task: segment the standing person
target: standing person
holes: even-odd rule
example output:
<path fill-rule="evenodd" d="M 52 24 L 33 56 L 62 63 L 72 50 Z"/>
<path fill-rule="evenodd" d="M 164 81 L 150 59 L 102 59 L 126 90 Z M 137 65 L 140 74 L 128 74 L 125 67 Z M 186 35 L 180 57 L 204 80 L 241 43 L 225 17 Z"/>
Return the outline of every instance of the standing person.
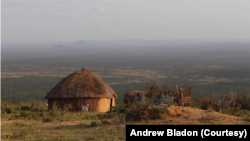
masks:
<path fill-rule="evenodd" d="M 140 97 L 140 93 L 138 91 L 137 96 Z"/>
<path fill-rule="evenodd" d="M 137 94 L 137 101 L 142 101 L 140 95 L 139 91 Z"/>

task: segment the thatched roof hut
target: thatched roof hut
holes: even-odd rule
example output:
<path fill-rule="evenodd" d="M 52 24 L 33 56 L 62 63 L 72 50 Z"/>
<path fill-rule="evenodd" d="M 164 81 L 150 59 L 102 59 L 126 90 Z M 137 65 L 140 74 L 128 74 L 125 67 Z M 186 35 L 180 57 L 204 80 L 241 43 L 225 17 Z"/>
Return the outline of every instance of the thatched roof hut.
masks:
<path fill-rule="evenodd" d="M 45 98 L 48 99 L 49 109 L 52 109 L 52 105 L 56 102 L 58 106 L 62 108 L 67 104 L 71 104 L 73 107 L 72 111 L 81 111 L 83 106 L 89 105 L 88 111 L 95 112 L 105 112 L 109 111 L 111 107 L 115 106 L 115 98 L 117 98 L 117 96 L 110 86 L 88 70 L 84 68 L 82 68 L 82 69 L 69 75 L 63 79 L 49 92 L 48 93 Z"/>
<path fill-rule="evenodd" d="M 124 94 L 124 104 L 128 104 L 126 105 L 128 106 L 136 101 L 137 97 L 138 97 L 137 94 L 138 93 L 141 95 L 139 96 L 144 96 L 145 97 L 145 101 L 149 100 L 148 99 L 148 96 L 149 92 L 147 91 L 130 91 Z"/>

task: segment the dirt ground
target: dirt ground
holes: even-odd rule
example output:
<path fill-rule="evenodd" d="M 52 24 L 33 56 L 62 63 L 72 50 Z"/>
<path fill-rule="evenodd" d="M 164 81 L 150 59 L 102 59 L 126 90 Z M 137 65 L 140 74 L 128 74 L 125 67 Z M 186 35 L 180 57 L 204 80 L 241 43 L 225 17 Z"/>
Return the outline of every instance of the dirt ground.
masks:
<path fill-rule="evenodd" d="M 238 117 L 220 113 L 213 111 L 204 110 L 191 108 L 192 107 L 186 107 L 176 106 L 172 105 L 168 107 L 169 106 L 164 104 L 159 106 L 162 108 L 166 108 L 168 110 L 168 114 L 162 114 L 158 119 L 152 120 L 146 120 L 144 124 L 155 125 L 204 125 L 250 125 L 250 122 L 241 117 Z M 128 124 L 140 124 L 143 122 L 136 121 L 138 122 L 132 122 Z"/>

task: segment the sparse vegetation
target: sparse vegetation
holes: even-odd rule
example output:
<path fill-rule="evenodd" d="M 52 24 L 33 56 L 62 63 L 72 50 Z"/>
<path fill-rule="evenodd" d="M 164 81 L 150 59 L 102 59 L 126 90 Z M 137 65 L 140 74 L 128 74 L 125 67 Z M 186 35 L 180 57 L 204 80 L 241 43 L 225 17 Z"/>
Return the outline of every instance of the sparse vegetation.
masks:
<path fill-rule="evenodd" d="M 122 105 L 115 107 L 110 111 L 106 113 L 102 113 L 94 114 L 96 113 L 78 112 L 76 113 L 68 111 L 63 111 L 56 109 L 49 111 L 43 107 L 38 108 L 38 105 L 36 111 L 24 110 L 20 108 L 17 110 L 18 105 L 10 105 L 6 104 L 6 107 L 12 106 L 18 114 L 3 114 L 2 121 L 2 140 L 9 139 L 18 140 L 47 140 L 51 139 L 58 140 L 77 140 L 81 139 L 102 140 L 110 139 L 117 140 L 125 140 L 125 125 L 135 123 L 144 125 L 156 124 L 157 120 L 166 122 L 169 124 L 181 124 L 184 120 L 188 124 L 194 125 L 198 123 L 193 120 L 186 120 L 192 118 L 187 114 L 194 114 L 178 109 L 188 108 L 192 107 L 180 107 L 173 104 L 172 105 L 164 104 L 157 105 L 151 104 L 149 105 L 142 102 L 137 102 L 125 109 L 126 105 Z M 202 115 L 198 121 L 204 124 L 204 122 L 216 125 L 224 124 L 228 124 L 225 119 L 221 119 L 217 117 L 210 112 L 203 111 L 200 115 Z M 233 114 L 243 117 L 242 120 L 235 119 L 233 120 L 243 124 L 249 124 L 249 111 L 245 110 L 235 110 Z M 34 116 L 35 115 L 42 120 L 37 120 Z M 181 118 L 181 123 L 175 120 Z M 60 120 L 62 115 L 64 120 Z M 29 103 L 25 104 L 29 106 Z M 172 108 L 178 108 L 173 110 Z M 82 134 L 83 131 L 86 134 Z"/>
<path fill-rule="evenodd" d="M 193 125 L 200 124 L 250 124 L 249 115 L 250 106 L 248 97 L 244 97 L 246 93 L 250 93 L 249 65 L 239 64 L 234 60 L 230 61 L 236 64 L 229 64 L 229 60 L 216 60 L 217 65 L 212 65 L 214 61 L 199 61 L 203 56 L 199 58 L 185 58 L 173 60 L 173 56 L 160 59 L 159 58 L 154 61 L 149 57 L 131 57 L 132 60 L 141 59 L 138 63 L 132 64 L 128 60 L 130 67 L 118 62 L 111 64 L 110 60 L 104 65 L 98 61 L 94 62 L 83 62 L 92 59 L 80 58 L 74 59 L 62 57 L 59 59 L 47 58 L 32 60 L 23 59 L 11 60 L 13 59 L 2 60 L 2 76 L 1 80 L 2 90 L 1 116 L 2 120 L 1 126 L 2 140 L 87 140 L 125 140 L 125 124 L 189 124 Z M 83 64 L 109 84 L 117 93 L 116 106 L 110 112 L 97 114 L 93 113 L 82 112 L 74 113 L 67 110 L 62 111 L 55 108 L 53 111 L 48 111 L 44 97 L 49 90 L 64 77 L 74 71 L 79 69 Z M 157 79 L 162 84 L 168 83 L 167 88 L 175 87 L 175 84 L 192 85 L 192 102 L 184 107 L 177 107 L 175 103 L 170 103 L 163 105 L 147 105 L 143 103 L 136 103 L 129 108 L 125 108 L 123 104 L 123 96 L 127 91 L 134 90 L 147 90 L 144 85 Z M 236 106 L 230 109 L 222 110 L 223 114 L 219 114 L 208 102 L 201 103 L 193 102 L 198 98 L 212 99 L 215 103 L 217 98 L 234 100 L 241 104 L 240 108 Z M 212 97 L 208 96 L 202 97 L 202 95 L 210 90 L 216 90 L 217 96 Z M 160 91 L 154 89 L 153 95 L 158 96 Z M 59 61 L 66 60 L 67 64 Z M 32 104 L 34 105 L 33 110 L 30 109 Z M 164 89 L 164 86 L 157 87 Z M 232 89 L 234 92 L 227 92 Z M 155 64 L 152 68 L 150 64 Z M 238 92 L 242 89 L 242 93 Z M 204 111 L 196 109 L 204 109 Z M 11 101 L 12 103 L 5 101 Z"/>
<path fill-rule="evenodd" d="M 91 126 L 96 126 L 97 125 L 95 121 L 92 121 L 91 124 Z"/>

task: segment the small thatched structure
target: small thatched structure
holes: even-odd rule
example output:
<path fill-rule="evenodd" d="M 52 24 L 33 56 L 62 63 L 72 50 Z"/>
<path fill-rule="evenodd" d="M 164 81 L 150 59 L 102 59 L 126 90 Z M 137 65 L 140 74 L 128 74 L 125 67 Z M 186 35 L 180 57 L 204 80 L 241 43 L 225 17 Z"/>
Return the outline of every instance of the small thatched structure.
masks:
<path fill-rule="evenodd" d="M 75 111 L 81 111 L 83 106 L 85 106 L 89 103 L 88 111 L 93 112 L 106 112 L 110 110 L 111 108 L 115 106 L 115 98 L 117 98 L 117 96 L 110 86 L 103 81 L 95 75 L 83 67 L 82 69 L 69 75 L 63 79 L 47 94 L 45 98 L 48 99 L 48 109 L 52 109 L 53 104 L 57 104 L 58 107 L 63 109 L 67 104 L 69 104 L 73 106 L 72 110 Z"/>
<path fill-rule="evenodd" d="M 149 101 L 148 100 L 148 96 L 149 92 L 147 91 L 131 91 L 126 93 L 125 92 L 124 99 L 124 104 L 128 104 L 126 105 L 128 106 L 136 101 L 138 97 L 137 94 L 138 93 L 141 95 L 139 96 L 144 96 L 145 98 L 145 102 Z"/>

